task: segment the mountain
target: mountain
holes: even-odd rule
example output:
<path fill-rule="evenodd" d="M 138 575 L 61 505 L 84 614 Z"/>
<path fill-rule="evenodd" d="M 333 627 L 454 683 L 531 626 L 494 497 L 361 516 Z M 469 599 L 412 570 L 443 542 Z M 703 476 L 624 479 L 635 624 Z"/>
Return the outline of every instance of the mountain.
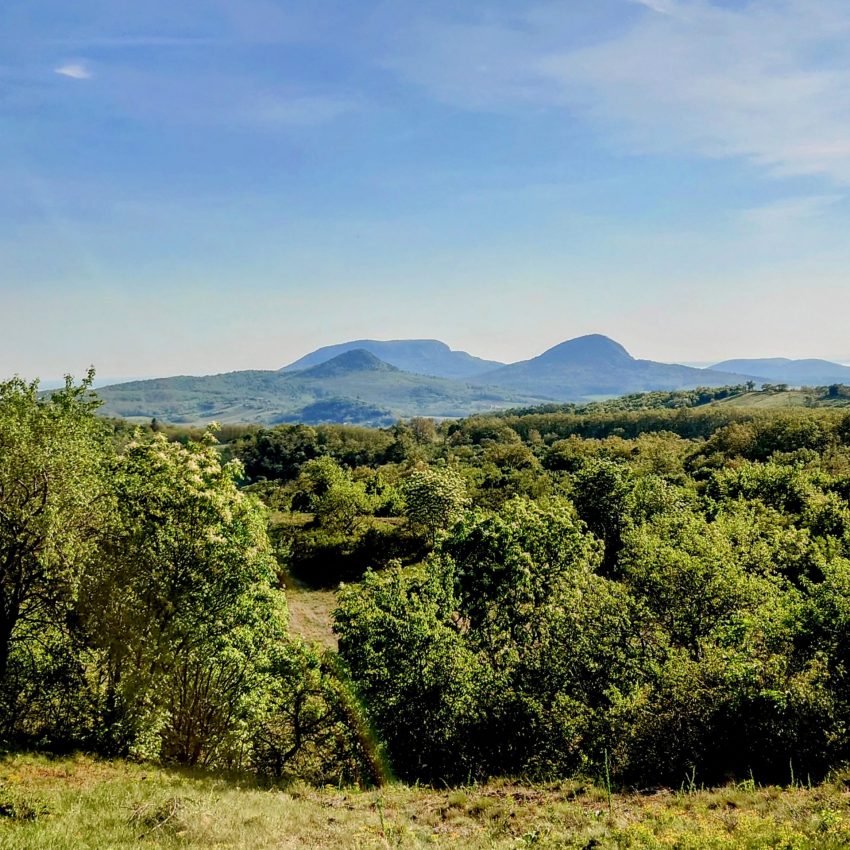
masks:
<path fill-rule="evenodd" d="M 299 372 L 299 378 L 304 379 L 317 379 L 332 378 L 359 373 L 400 372 L 399 368 L 380 359 L 366 349 L 354 349 L 345 352 L 329 360 Z"/>
<path fill-rule="evenodd" d="M 528 394 L 404 372 L 363 349 L 354 349 L 307 369 L 295 372 L 267 371 L 242 371 L 202 377 L 183 376 L 125 383 L 100 389 L 97 393 L 104 402 L 103 414 L 138 420 L 156 418 L 166 423 L 199 424 L 212 421 L 269 424 L 302 422 L 309 424 L 332 422 L 380 426 L 414 416 L 448 418 L 542 401 Z"/>
<path fill-rule="evenodd" d="M 748 379 L 743 375 L 723 371 L 700 369 L 633 358 L 623 346 L 603 335 L 593 334 L 566 341 L 529 360 L 502 367 L 483 374 L 478 380 L 507 390 L 517 390 L 558 401 L 582 401 L 654 390 L 671 390 L 742 383 Z"/>
<path fill-rule="evenodd" d="M 437 340 L 358 340 L 320 348 L 279 370 L 285 372 L 300 371 L 320 364 L 352 350 L 362 350 L 403 371 L 423 375 L 461 380 L 470 379 L 503 365 L 498 362 L 481 359 L 462 351 L 454 351 L 446 344 Z"/>
<path fill-rule="evenodd" d="M 743 384 L 747 375 L 634 359 L 622 345 L 602 335 L 592 335 L 566 341 L 527 361 L 495 368 L 465 380 L 417 374 L 386 361 L 367 348 L 338 346 L 316 352 L 279 371 L 244 371 L 201 377 L 182 376 L 124 383 L 99 389 L 105 414 L 136 420 L 156 418 L 165 422 L 199 424 L 211 421 L 266 424 L 339 422 L 378 426 L 414 416 L 453 418 L 487 411 L 552 402 L 578 402 L 642 392 Z M 434 341 L 374 343 L 409 355 L 420 363 L 427 353 L 458 363 L 488 363 Z M 328 359 L 320 352 L 338 351 Z"/>
<path fill-rule="evenodd" d="M 765 359 L 736 359 L 724 361 L 709 368 L 755 375 L 769 383 L 783 383 L 795 386 L 826 386 L 837 383 L 850 384 L 850 367 L 824 360 L 812 359 L 763 358 Z"/>

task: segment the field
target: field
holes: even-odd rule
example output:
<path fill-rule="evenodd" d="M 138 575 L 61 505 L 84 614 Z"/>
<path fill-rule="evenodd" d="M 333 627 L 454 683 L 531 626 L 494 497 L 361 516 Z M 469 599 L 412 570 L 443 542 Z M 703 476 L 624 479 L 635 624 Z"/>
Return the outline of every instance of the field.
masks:
<path fill-rule="evenodd" d="M 710 790 L 684 788 L 639 794 L 613 794 L 609 802 L 605 790 L 579 781 L 534 787 L 505 781 L 455 789 L 414 788 L 397 785 L 370 791 L 331 788 L 313 789 L 300 784 L 267 790 L 247 780 L 81 757 L 58 759 L 26 755 L 7 757 L 0 764 L 0 847 L 4 850 L 102 850 L 144 847 L 179 848 L 271 848 L 292 850 L 370 848 L 625 848 L 730 848 L 779 848 L 793 850 L 844 848 L 850 843 L 850 794 L 841 782 L 813 788 L 755 788 L 742 785 Z"/>
<path fill-rule="evenodd" d="M 847 397 L 829 398 L 824 392 L 813 390 L 786 390 L 788 391 L 750 392 L 712 402 L 713 406 L 730 406 L 777 410 L 781 409 L 805 407 L 845 407 L 849 404 Z"/>
<path fill-rule="evenodd" d="M 291 633 L 301 636 L 310 643 L 317 643 L 324 647 L 337 650 L 337 640 L 332 631 L 333 611 L 336 606 L 335 590 L 314 590 L 305 588 L 292 582 L 287 587 L 287 604 L 289 615 L 289 629 Z"/>

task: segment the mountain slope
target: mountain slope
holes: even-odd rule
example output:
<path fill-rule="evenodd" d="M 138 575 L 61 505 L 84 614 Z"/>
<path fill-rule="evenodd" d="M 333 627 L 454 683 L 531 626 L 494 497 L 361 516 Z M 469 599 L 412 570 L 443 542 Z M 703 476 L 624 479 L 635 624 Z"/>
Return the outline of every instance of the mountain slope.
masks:
<path fill-rule="evenodd" d="M 365 349 L 353 349 L 345 352 L 329 360 L 307 369 L 299 371 L 298 375 L 301 380 L 311 380 L 332 378 L 359 373 L 398 373 L 402 370 L 380 359 Z"/>
<path fill-rule="evenodd" d="M 453 417 L 541 401 L 526 394 L 404 372 L 363 350 L 353 350 L 306 370 L 291 373 L 276 371 L 244 371 L 201 377 L 184 376 L 127 383 L 103 388 L 97 393 L 104 400 L 103 413 L 130 419 L 158 419 L 165 422 L 197 424 L 211 421 L 272 424 L 288 422 L 315 424 L 330 422 L 383 425 L 414 416 Z"/>
<path fill-rule="evenodd" d="M 605 336 L 594 334 L 566 341 L 529 360 L 510 365 L 485 373 L 480 380 L 504 389 L 517 390 L 559 401 L 580 401 L 602 396 L 615 396 L 654 390 L 671 390 L 741 383 L 748 378 L 738 374 L 635 359 L 619 344 Z"/>
<path fill-rule="evenodd" d="M 734 359 L 721 362 L 710 368 L 717 370 L 739 372 L 754 375 L 773 383 L 784 383 L 795 386 L 824 386 L 836 383 L 850 384 L 850 367 L 820 359 L 802 359 L 796 360 L 784 358 L 765 358 L 761 359 Z"/>
<path fill-rule="evenodd" d="M 201 377 L 186 376 L 125 383 L 102 388 L 99 392 L 104 401 L 103 413 L 130 419 L 159 419 L 166 422 L 199 424 L 210 421 L 271 424 L 289 422 L 319 423 L 330 422 L 385 425 L 404 417 L 423 416 L 450 418 L 506 408 L 552 402 L 579 402 L 643 392 L 741 384 L 747 380 L 746 375 L 634 359 L 621 345 L 599 334 L 566 341 L 530 360 L 494 369 L 468 380 L 433 377 L 402 370 L 363 348 L 350 348 L 318 363 L 309 362 L 318 352 L 301 359 L 299 370 L 246 371 Z M 450 355 L 459 354 L 443 347 Z"/>
<path fill-rule="evenodd" d="M 484 360 L 462 351 L 454 351 L 446 344 L 437 340 L 358 340 L 320 348 L 281 369 L 282 373 L 300 371 L 320 364 L 352 350 L 362 350 L 401 370 L 416 374 L 462 380 L 472 378 L 502 365 L 495 361 Z"/>

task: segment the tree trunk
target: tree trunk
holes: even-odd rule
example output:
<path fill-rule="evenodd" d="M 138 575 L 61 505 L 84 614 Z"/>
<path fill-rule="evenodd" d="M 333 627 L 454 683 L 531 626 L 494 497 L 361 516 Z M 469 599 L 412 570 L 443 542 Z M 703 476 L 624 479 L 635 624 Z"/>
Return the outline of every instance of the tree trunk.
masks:
<path fill-rule="evenodd" d="M 4 683 L 7 675 L 12 635 L 19 613 L 12 600 L 6 599 L 5 594 L 0 591 L 0 684 Z"/>

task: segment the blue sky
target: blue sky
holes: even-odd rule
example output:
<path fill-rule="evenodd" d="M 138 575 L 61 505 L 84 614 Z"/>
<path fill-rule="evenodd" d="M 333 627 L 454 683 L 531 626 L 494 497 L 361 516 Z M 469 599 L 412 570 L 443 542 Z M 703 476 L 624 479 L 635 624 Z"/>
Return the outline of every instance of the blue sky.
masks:
<path fill-rule="evenodd" d="M 705 362 L 735 356 L 819 356 L 850 361 L 850 201 L 850 5 L 844 0 L 555 0 L 292 2 L 277 0 L 3 0 L 0 20 L 0 373 L 51 377 L 94 364 L 102 375 L 153 375 L 277 367 L 320 345 L 360 337 L 434 337 L 487 358 L 518 360 L 582 332 L 607 332 L 641 358 Z"/>

